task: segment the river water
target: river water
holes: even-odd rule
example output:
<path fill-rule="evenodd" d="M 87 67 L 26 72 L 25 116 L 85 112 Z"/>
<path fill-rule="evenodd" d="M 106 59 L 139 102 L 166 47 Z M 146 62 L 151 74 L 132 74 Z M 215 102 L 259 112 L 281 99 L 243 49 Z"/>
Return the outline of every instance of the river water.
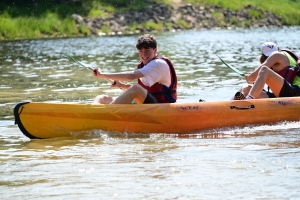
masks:
<path fill-rule="evenodd" d="M 268 125 L 246 126 L 205 131 L 190 135 L 145 134 L 114 133 L 101 131 L 79 138 L 57 138 L 41 140 L 31 140 L 24 136 L 14 123 L 13 108 L 20 101 L 90 103 L 97 94 L 119 95 L 122 91 L 118 89 L 111 89 L 109 83 L 92 76 L 91 72 L 67 60 L 61 53 L 65 52 L 93 67 L 99 66 L 104 72 L 130 71 L 135 69 L 138 57 L 135 47 L 137 35 L 129 36 L 97 37 L 41 40 L 8 41 L 0 43 L 0 155 L 0 171 L 1 175 L 0 188 L 1 199 L 186 199 L 300 199 L 300 122 L 284 122 Z M 197 101 L 201 98 L 210 101 L 214 101 L 230 99 L 233 95 L 246 82 L 241 77 L 220 62 L 216 54 L 232 65 L 246 73 L 251 71 L 259 65 L 258 58 L 261 44 L 266 41 L 274 41 L 281 48 L 289 48 L 300 55 L 300 27 L 284 27 L 282 28 L 266 28 L 252 29 L 187 31 L 155 34 L 158 41 L 159 54 L 169 57 L 176 67 L 179 83 L 179 102 Z"/>

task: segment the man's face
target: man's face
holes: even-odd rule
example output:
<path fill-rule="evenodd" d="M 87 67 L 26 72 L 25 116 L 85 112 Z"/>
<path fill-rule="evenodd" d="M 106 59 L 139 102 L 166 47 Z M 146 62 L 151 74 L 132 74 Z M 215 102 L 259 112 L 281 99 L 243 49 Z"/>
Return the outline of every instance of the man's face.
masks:
<path fill-rule="evenodd" d="M 148 49 L 143 48 L 141 49 L 139 49 L 138 52 L 140 58 L 144 64 L 145 65 L 151 61 L 156 55 L 157 48 L 146 48 Z"/>

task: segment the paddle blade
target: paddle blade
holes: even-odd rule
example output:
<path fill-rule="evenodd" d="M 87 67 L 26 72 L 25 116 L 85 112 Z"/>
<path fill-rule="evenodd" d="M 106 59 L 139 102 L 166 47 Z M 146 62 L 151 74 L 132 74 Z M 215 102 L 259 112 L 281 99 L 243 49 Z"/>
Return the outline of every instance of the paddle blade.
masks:
<path fill-rule="evenodd" d="M 229 68 L 231 69 L 237 73 L 241 76 L 244 77 L 245 75 L 245 74 L 236 68 L 228 64 L 221 58 L 217 55 L 220 60 Z"/>

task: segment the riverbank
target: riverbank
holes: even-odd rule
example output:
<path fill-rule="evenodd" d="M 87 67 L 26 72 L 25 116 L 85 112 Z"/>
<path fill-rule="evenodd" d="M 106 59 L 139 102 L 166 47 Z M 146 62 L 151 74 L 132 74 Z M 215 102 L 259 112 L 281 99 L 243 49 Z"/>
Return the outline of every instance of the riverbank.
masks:
<path fill-rule="evenodd" d="M 188 4 L 171 5 L 154 3 L 154 4 L 136 11 L 124 12 L 112 15 L 106 18 L 95 18 L 83 17 L 77 14 L 73 14 L 72 16 L 76 23 L 89 29 L 91 34 L 100 35 L 118 35 L 140 33 L 158 31 L 175 31 L 187 29 L 211 29 L 215 28 L 230 29 L 241 27 L 247 28 L 254 27 L 254 28 L 258 27 L 283 26 L 282 18 L 268 11 L 263 11 L 261 8 L 249 5 L 245 6 L 240 10 L 234 11 L 229 9 L 225 9 L 218 5 L 209 5 L 203 6 L 199 4 L 198 5 Z"/>
<path fill-rule="evenodd" d="M 53 1 L 46 3 L 40 0 L 34 1 L 25 0 L 17 3 L 6 1 L 0 3 L 0 40 L 14 40 L 44 38 L 73 37 L 78 37 L 94 35 L 113 35 L 136 34 L 148 32 L 175 31 L 189 29 L 233 29 L 238 27 L 245 28 L 255 27 L 284 26 L 300 25 L 300 19 L 296 16 L 300 16 L 300 5 L 297 1 L 287 2 L 283 0 L 278 0 L 277 4 L 269 4 L 252 0 L 245 1 L 239 0 L 225 0 L 221 2 L 214 0 L 166 0 L 162 1 L 152 0 L 121 1 L 112 0 L 108 1 L 104 0 L 100 2 L 96 1 L 75 0 L 61 1 Z"/>

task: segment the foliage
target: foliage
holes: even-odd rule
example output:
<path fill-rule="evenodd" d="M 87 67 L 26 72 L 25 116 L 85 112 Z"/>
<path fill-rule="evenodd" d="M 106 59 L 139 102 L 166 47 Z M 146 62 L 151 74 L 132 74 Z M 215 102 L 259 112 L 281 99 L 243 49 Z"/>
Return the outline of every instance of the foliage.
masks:
<path fill-rule="evenodd" d="M 69 35 L 76 35 L 80 33 L 75 27 L 75 22 L 71 18 L 67 18 L 60 20 L 56 14 L 52 13 L 47 13 L 44 18 L 27 17 L 27 18 L 22 17 L 16 18 L 6 18 L 0 15 L 1 33 L 2 37 L 9 39 L 21 39 L 25 38 L 29 39 L 45 37 L 52 35 L 54 35 L 57 37 L 62 36 L 66 36 L 66 32 Z"/>
<path fill-rule="evenodd" d="M 155 2 L 160 3 L 172 4 L 173 0 L 24 0 L 20 1 L 12 0 L 0 0 L 0 40 L 5 39 L 26 39 L 46 37 L 90 35 L 90 29 L 74 23 L 76 22 L 70 17 L 75 13 L 83 16 L 94 17 L 106 17 L 113 13 L 117 12 L 135 10 L 151 5 Z M 261 8 L 261 10 L 252 9 L 248 12 L 252 19 L 259 19 L 263 17 L 263 12 L 267 10 L 281 17 L 285 25 L 300 25 L 300 0 L 267 0 L 263 1 L 251 0 L 182 0 L 193 4 L 208 5 L 219 5 L 225 9 L 240 10 L 248 4 Z M 134 24 L 130 25 L 129 30 L 134 31 L 141 26 L 144 27 L 150 27 L 156 30 L 163 30 L 163 24 L 151 22 L 141 24 Z M 220 26 L 224 25 L 224 17 L 222 13 L 213 12 L 212 14 L 217 22 Z M 240 26 L 244 25 L 249 26 L 250 21 L 244 21 L 242 25 L 237 19 L 232 18 L 230 24 Z M 185 20 L 180 20 L 176 23 L 183 28 L 189 29 L 190 25 Z M 102 32 L 110 32 L 109 27 L 102 27 Z M 170 30 L 171 25 L 167 24 Z"/>
<path fill-rule="evenodd" d="M 198 3 L 202 5 L 218 5 L 226 9 L 239 10 L 248 5 L 259 7 L 263 10 L 266 10 L 271 12 L 281 17 L 285 25 L 300 25 L 300 0 L 266 0 L 262 1 L 254 0 L 186 0 L 187 2 L 192 3 Z M 253 12 L 251 16 L 254 17 L 260 17 L 260 13 L 255 13 Z"/>
<path fill-rule="evenodd" d="M 216 23 L 220 26 L 226 25 L 225 24 L 225 22 L 223 13 L 214 12 L 213 11 L 212 16 L 214 16 Z"/>
<path fill-rule="evenodd" d="M 152 21 L 148 22 L 142 24 L 143 27 L 155 30 L 160 31 L 162 30 L 164 26 L 163 23 L 159 22 L 161 23 L 155 23 Z"/>
<path fill-rule="evenodd" d="M 187 22 L 183 20 L 178 20 L 177 23 L 179 25 L 186 29 L 190 29 L 191 28 L 188 22 Z"/>
<path fill-rule="evenodd" d="M 238 27 L 241 27 L 242 25 L 240 21 L 235 17 L 234 17 L 230 19 L 229 23 L 230 25 L 234 25 Z"/>
<path fill-rule="evenodd" d="M 251 18 L 255 20 L 256 19 L 262 19 L 263 17 L 263 11 L 261 10 L 256 10 L 250 9 L 248 12 L 251 17 Z"/>
<path fill-rule="evenodd" d="M 102 28 L 102 32 L 106 34 L 108 34 L 110 31 L 109 26 L 108 28 L 105 24 Z"/>

